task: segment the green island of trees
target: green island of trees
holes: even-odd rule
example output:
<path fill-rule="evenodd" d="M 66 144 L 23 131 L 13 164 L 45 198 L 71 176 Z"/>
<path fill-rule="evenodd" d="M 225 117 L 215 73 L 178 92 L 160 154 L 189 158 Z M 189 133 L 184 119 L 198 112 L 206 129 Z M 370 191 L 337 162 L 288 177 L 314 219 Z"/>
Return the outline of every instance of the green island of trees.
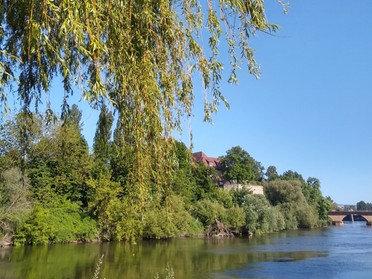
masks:
<path fill-rule="evenodd" d="M 274 232 L 288 229 L 307 228 L 327 225 L 327 214 L 333 204 L 331 200 L 322 196 L 318 179 L 309 177 L 306 181 L 294 170 L 278 174 L 274 166 L 268 166 L 266 173 L 263 166 L 239 146 L 231 148 L 220 159 L 220 165 L 218 169 L 193 162 L 190 150 L 181 142 L 173 142 L 176 146 L 170 187 L 160 196 L 156 183 L 152 184 L 150 199 L 146 201 L 147 207 L 140 213 L 127 197 L 132 185 L 128 185 L 129 168 L 133 158 L 122 156 L 121 126 L 119 121 L 113 131 L 114 116 L 103 106 L 98 120 L 92 153 L 81 133 L 81 113 L 75 104 L 63 118 L 47 126 L 41 116 L 20 114 L 0 125 L 0 239 L 2 244 L 38 244 L 83 241 L 137 240 L 141 238 L 166 238 L 180 236 L 223 236 Z M 247 189 L 226 191 L 216 181 L 233 181 L 245 184 L 263 185 L 265 195 L 255 195 Z"/>

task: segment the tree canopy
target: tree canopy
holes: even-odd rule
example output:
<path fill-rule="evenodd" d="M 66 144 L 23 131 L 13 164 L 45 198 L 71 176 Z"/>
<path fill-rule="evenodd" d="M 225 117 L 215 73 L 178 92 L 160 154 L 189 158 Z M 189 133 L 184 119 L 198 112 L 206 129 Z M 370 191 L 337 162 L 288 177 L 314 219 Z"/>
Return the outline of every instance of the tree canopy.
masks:
<path fill-rule="evenodd" d="M 190 113 L 193 98 L 192 85 L 192 73 L 196 71 L 201 73 L 205 87 L 211 90 L 211 99 L 205 98 L 206 117 L 215 110 L 218 103 L 223 98 L 219 89 L 222 65 L 218 60 L 218 48 L 220 37 L 227 39 L 231 59 L 232 73 L 231 82 L 235 80 L 234 76 L 242 58 L 248 61 L 249 71 L 255 75 L 259 75 L 253 52 L 248 43 L 251 35 L 258 30 L 269 32 L 277 30 L 278 26 L 267 22 L 263 0 L 245 1 L 204 1 L 200 0 L 184 1 L 155 1 L 87 0 L 81 1 L 59 0 L 48 0 L 42 1 L 24 0 L 22 1 L 1 1 L 1 56 L 0 60 L 2 103 L 5 104 L 6 98 L 5 86 L 15 79 L 19 81 L 18 94 L 26 108 L 33 103 L 37 106 L 42 99 L 42 92 L 50 90 L 52 78 L 57 74 L 62 75 L 66 97 L 71 94 L 76 84 L 84 91 L 84 97 L 90 102 L 95 103 L 102 98 L 110 100 L 121 113 L 130 108 L 138 109 L 141 104 L 144 110 L 138 116 L 156 117 L 164 127 L 172 128 L 179 109 Z M 208 33 L 208 48 L 203 43 L 201 30 Z M 241 51 L 241 57 L 235 54 L 238 47 Z"/>
<path fill-rule="evenodd" d="M 367 203 L 362 200 L 363 201 L 359 201 L 356 205 L 356 209 L 359 210 L 372 210 L 372 203 L 368 203 L 367 201 Z"/>
<path fill-rule="evenodd" d="M 262 165 L 249 155 L 250 154 L 239 146 L 237 146 L 232 148 L 227 151 L 225 156 L 221 157 L 221 163 L 223 170 L 224 179 L 230 181 L 234 181 L 238 183 L 244 183 L 256 181 L 259 181 L 263 179 L 263 169 Z"/>

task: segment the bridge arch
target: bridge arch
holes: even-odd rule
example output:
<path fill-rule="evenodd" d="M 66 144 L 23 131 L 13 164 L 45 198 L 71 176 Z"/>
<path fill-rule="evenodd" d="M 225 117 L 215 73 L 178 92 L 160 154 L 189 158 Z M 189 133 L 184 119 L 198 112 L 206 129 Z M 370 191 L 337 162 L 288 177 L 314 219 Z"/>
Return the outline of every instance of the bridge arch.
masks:
<path fill-rule="evenodd" d="M 353 217 L 356 216 L 361 216 L 366 222 L 368 226 L 371 226 L 372 224 L 372 211 L 330 211 L 328 214 L 329 219 L 333 225 L 343 225 L 343 222 L 346 217 L 350 215 Z"/>
<path fill-rule="evenodd" d="M 354 222 L 355 221 L 368 222 L 368 219 L 362 215 L 353 213 L 350 214 L 345 216 L 345 219 L 344 217 L 343 222 L 348 221 Z"/>

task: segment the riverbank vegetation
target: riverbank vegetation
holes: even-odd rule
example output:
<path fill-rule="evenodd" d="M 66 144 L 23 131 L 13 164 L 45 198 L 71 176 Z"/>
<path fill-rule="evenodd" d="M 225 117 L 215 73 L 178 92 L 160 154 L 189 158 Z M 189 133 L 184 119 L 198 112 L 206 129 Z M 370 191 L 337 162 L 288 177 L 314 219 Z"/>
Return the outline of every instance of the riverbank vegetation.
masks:
<path fill-rule="evenodd" d="M 156 180 L 150 180 L 150 186 L 137 200 L 128 194 L 135 185 L 128 183 L 133 156 L 122 156 L 121 150 L 126 148 L 121 141 L 122 127 L 119 121 L 115 128 L 113 115 L 103 105 L 98 122 L 94 139 L 93 150 L 89 152 L 88 144 L 81 133 L 81 113 L 75 104 L 60 120 L 46 125 L 43 118 L 35 114 L 27 115 L 21 113 L 2 124 L 0 132 L 0 235 L 2 244 L 38 244 L 101 240 L 126 240 L 133 241 L 143 238 L 164 238 L 182 236 L 253 234 L 301 228 L 309 228 L 326 225 L 327 217 L 332 201 L 321 194 L 319 179 L 309 177 L 306 181 L 299 173 L 290 170 L 278 175 L 274 166 L 269 166 L 267 170 L 246 151 L 239 147 L 233 147 L 221 157 L 219 170 L 192 161 L 191 152 L 183 143 L 170 139 L 174 148 L 166 153 L 171 158 L 169 166 L 169 186 L 159 189 Z M 225 191 L 218 185 L 228 180 L 246 184 L 263 185 L 265 195 L 254 195 L 247 189 Z M 146 205 L 138 211 L 138 203 Z"/>

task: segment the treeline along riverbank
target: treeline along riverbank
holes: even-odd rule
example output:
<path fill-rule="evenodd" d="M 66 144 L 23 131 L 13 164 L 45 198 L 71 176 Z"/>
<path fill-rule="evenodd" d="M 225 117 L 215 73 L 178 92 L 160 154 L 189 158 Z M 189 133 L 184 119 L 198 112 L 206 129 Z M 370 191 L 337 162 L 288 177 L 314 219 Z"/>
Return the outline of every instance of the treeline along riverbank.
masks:
<path fill-rule="evenodd" d="M 327 224 L 327 213 L 333 205 L 331 199 L 322 196 L 319 180 L 311 177 L 306 180 L 296 171 L 287 171 L 282 174 L 277 173 L 274 165 L 266 169 L 246 151 L 239 147 L 233 147 L 220 157 L 218 169 L 193 162 L 190 150 L 183 143 L 168 139 L 167 150 L 153 150 L 148 152 L 162 152 L 170 162 L 166 170 L 152 166 L 140 177 L 132 177 L 133 146 L 123 145 L 123 129 L 119 121 L 114 128 L 114 117 L 103 105 L 97 125 L 92 152 L 81 132 L 81 112 L 74 104 L 59 120 L 47 124 L 44 117 L 29 113 L 21 113 L 1 123 L 0 140 L 0 245 L 23 245 L 72 242 L 123 240 L 134 241 L 143 238 L 166 238 L 180 236 L 207 236 L 243 234 L 254 234 L 292 229 L 323 226 Z M 219 186 L 216 182 L 232 181 L 243 184 L 263 185 L 264 195 L 255 195 L 246 189 L 226 191 Z M 152 162 L 144 160 L 144 164 L 156 164 L 156 160 Z"/>

